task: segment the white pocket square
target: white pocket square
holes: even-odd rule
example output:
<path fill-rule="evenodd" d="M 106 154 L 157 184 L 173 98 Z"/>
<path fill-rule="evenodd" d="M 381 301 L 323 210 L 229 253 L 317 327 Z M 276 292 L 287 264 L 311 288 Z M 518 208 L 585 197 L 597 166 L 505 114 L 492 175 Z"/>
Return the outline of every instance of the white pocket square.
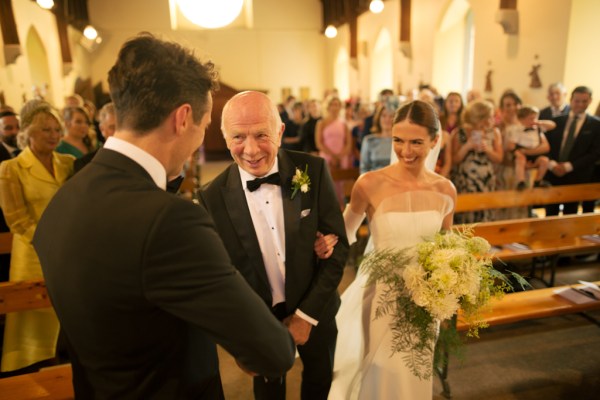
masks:
<path fill-rule="evenodd" d="M 301 217 L 302 218 L 303 218 L 309 215 L 311 211 L 311 209 L 305 209 L 303 210 L 302 210 L 300 215 Z"/>

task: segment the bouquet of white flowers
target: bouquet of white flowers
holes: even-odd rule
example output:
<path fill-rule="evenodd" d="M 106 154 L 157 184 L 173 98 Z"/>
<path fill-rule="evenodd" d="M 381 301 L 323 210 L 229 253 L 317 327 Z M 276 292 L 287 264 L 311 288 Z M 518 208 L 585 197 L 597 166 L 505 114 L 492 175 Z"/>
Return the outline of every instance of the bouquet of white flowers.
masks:
<path fill-rule="evenodd" d="M 386 315 L 391 315 L 392 345 L 392 352 L 406 352 L 405 360 L 414 374 L 422 379 L 428 379 L 432 373 L 432 356 L 438 334 L 438 323 L 456 316 L 460 307 L 462 316 L 470 326 L 468 335 L 477 337 L 479 328 L 487 326 L 481 319 L 481 312 L 492 297 L 500 296 L 512 287 L 507 277 L 495 269 L 489 256 L 490 245 L 484 238 L 472 236 L 472 229 L 464 228 L 441 232 L 411 248 L 400 250 L 378 250 L 367 255 L 361 265 L 369 275 L 369 283 L 383 283 L 383 289 L 376 311 L 376 318 Z M 451 335 L 445 334 L 439 336 L 456 342 L 457 334 L 454 324 L 446 324 L 445 328 L 455 331 Z M 529 284 L 519 275 L 511 272 L 523 287 Z"/>

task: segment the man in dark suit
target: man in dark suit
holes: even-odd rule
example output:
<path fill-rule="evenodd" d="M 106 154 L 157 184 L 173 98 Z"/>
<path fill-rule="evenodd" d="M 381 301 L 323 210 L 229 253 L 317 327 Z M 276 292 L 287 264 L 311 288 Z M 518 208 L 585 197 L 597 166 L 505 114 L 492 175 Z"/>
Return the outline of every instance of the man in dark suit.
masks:
<path fill-rule="evenodd" d="M 555 118 L 556 128 L 546 133 L 550 148 L 549 156 L 550 160 L 549 167 L 546 178 L 553 185 L 564 185 L 589 183 L 593 180 L 594 165 L 600 157 L 600 120 L 585 113 L 592 100 L 592 92 L 588 87 L 580 86 L 574 89 L 571 95 L 569 113 Z M 563 214 L 576 214 L 579 202 L 564 203 Z M 559 204 L 551 204 L 546 207 L 546 215 L 559 215 Z"/>
<path fill-rule="evenodd" d="M 548 87 L 548 91 L 547 98 L 551 105 L 540 110 L 539 119 L 542 120 L 549 120 L 558 116 L 568 114 L 570 109 L 569 105 L 565 102 L 567 91 L 562 83 L 553 83 Z"/>
<path fill-rule="evenodd" d="M 125 43 L 107 78 L 117 114 L 117 130 L 88 166 L 68 181 L 57 193 L 45 211 L 36 230 L 33 243 L 40 258 L 48 290 L 68 343 L 76 397 L 84 399 L 127 399 L 222 398 L 212 340 L 221 345 L 245 368 L 266 375 L 282 374 L 294 364 L 294 346 L 290 334 L 273 316 L 232 265 L 210 217 L 202 207 L 164 191 L 168 177 L 179 174 L 186 160 L 201 144 L 210 119 L 216 76 L 212 62 L 200 63 L 192 53 L 176 44 L 159 40 L 148 34 L 142 34 Z M 188 335 L 199 332 L 202 337 L 193 341 L 194 354 L 206 368 L 198 370 L 201 375 L 192 375 L 186 370 L 190 348 Z"/>
<path fill-rule="evenodd" d="M 16 114 L 11 111 L 4 111 L 0 113 L 0 162 L 11 159 L 17 155 L 20 151 L 17 146 L 17 135 L 19 131 L 19 121 Z M 0 282 L 7 281 L 9 277 L 10 261 L 10 254 L 2 254 L 0 257 Z M 0 232 L 9 232 L 10 230 L 6 223 L 3 212 L 0 209 Z"/>
<path fill-rule="evenodd" d="M 275 106 L 267 96 L 258 92 L 243 92 L 230 99 L 223 109 L 222 128 L 227 145 L 235 162 L 222 173 L 201 192 L 201 200 L 212 216 L 233 263 L 276 316 L 287 326 L 295 340 L 304 367 L 301 393 L 303 399 L 326 399 L 330 388 L 337 330 L 334 318 L 340 303 L 337 287 L 342 276 L 348 249 L 343 220 L 330 176 L 323 159 L 303 153 L 280 149 L 284 126 Z M 285 399 L 285 377 L 255 377 L 254 391 L 256 399 Z M 338 242 L 319 261 L 312 248 L 318 231 L 338 236 Z M 305 178 L 310 178 L 310 183 L 304 186 Z"/>

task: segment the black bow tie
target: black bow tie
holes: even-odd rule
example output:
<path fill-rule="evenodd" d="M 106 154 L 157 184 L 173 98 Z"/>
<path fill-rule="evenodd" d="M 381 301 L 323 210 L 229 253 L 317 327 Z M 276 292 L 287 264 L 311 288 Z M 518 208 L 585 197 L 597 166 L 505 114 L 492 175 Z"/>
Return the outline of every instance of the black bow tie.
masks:
<path fill-rule="evenodd" d="M 253 180 L 247 181 L 247 188 L 252 192 L 258 189 L 262 184 L 266 183 L 276 185 L 281 185 L 281 181 L 279 173 L 274 173 L 272 174 L 261 178 L 257 178 Z"/>

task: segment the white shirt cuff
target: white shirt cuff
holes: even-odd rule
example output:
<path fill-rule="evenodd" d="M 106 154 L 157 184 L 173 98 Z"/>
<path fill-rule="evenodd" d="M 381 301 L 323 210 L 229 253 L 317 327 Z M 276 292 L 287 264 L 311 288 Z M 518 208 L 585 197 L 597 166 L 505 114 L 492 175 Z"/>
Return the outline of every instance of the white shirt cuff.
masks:
<path fill-rule="evenodd" d="M 311 325 L 316 326 L 318 325 L 318 321 L 310 317 L 304 313 L 299 309 L 296 309 L 295 314 L 306 321 L 310 323 Z"/>
<path fill-rule="evenodd" d="M 569 162 L 565 162 L 564 165 L 566 172 L 569 173 L 573 171 L 573 167 L 571 163 Z"/>

